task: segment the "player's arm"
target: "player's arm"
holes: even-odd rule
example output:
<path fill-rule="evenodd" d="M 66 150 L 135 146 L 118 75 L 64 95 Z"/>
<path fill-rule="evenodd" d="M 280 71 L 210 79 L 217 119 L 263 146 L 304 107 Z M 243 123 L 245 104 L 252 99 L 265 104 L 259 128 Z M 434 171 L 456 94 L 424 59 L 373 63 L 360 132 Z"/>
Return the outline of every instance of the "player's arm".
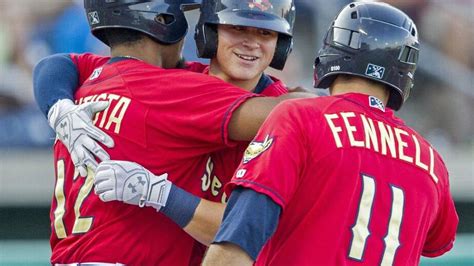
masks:
<path fill-rule="evenodd" d="M 307 98 L 317 97 L 317 95 L 311 93 L 297 92 L 293 92 L 277 97 L 254 97 L 248 99 L 243 103 L 233 112 L 232 117 L 229 123 L 229 138 L 238 141 L 249 141 L 254 138 L 258 130 L 275 106 L 281 102 L 288 99 Z"/>
<path fill-rule="evenodd" d="M 444 185 L 444 189 L 441 194 L 442 199 L 440 200 L 438 213 L 436 218 L 430 229 L 426 238 L 422 252 L 422 255 L 426 257 L 437 257 L 442 255 L 452 249 L 454 244 L 459 219 L 455 207 L 449 188 L 449 182 L 447 177 L 441 181 L 446 180 L 446 184 Z M 447 170 L 445 175 L 448 176 Z"/>
<path fill-rule="evenodd" d="M 204 266 L 209 265 L 213 265 L 242 266 L 249 265 L 247 266 L 253 265 L 254 261 L 243 249 L 236 245 L 231 243 L 221 243 L 217 245 L 211 245 L 207 252 L 202 265 Z"/>
<path fill-rule="evenodd" d="M 108 147 L 113 147 L 114 144 L 112 138 L 93 125 L 92 119 L 96 112 L 102 111 L 108 107 L 108 102 L 91 102 L 78 105 L 74 105 L 74 93 L 79 86 L 92 71 L 96 65 L 104 62 L 105 58 L 99 57 L 94 57 L 87 54 L 80 56 L 65 54 L 57 54 L 45 58 L 38 63 L 34 69 L 33 78 L 34 92 L 37 103 L 41 110 L 47 117 L 50 125 L 71 154 L 72 161 L 82 177 L 87 175 L 87 166 L 93 169 L 97 166 L 96 157 L 102 160 L 110 159 L 105 150 L 97 143 L 101 143 Z"/>
<path fill-rule="evenodd" d="M 221 203 L 212 202 L 198 197 L 181 189 L 167 179 L 167 174 L 155 175 L 140 165 L 133 162 L 110 160 L 99 164 L 94 178 L 95 192 L 103 202 L 116 200 L 141 207 L 152 207 L 164 214 L 195 239 L 208 246 L 215 238 L 223 217 L 226 206 Z M 240 233 L 235 231 L 231 234 L 226 233 L 215 239 L 220 243 L 231 242 L 245 247 L 245 251 L 255 258 L 263 245 L 273 233 L 276 227 L 281 207 L 264 195 L 245 188 L 246 193 L 241 193 L 238 188 L 231 197 L 229 210 L 238 210 L 247 208 L 244 213 L 234 211 L 226 214 L 226 217 L 234 222 L 242 223 L 257 231 L 248 231 L 253 237 L 238 240 Z M 242 224 L 231 224 L 230 228 L 233 230 Z M 264 210 L 255 214 L 255 209 Z M 240 198 L 237 205 L 233 203 Z"/>
<path fill-rule="evenodd" d="M 247 169 L 240 174 L 236 175 L 226 186 L 226 192 L 232 191 L 224 215 L 223 221 L 204 261 L 204 265 L 225 265 L 234 263 L 236 257 L 243 260 L 249 265 L 254 261 L 261 252 L 264 246 L 275 232 L 278 226 L 280 216 L 287 202 L 291 201 L 299 184 L 298 179 L 300 169 L 307 157 L 304 152 L 299 152 L 302 147 L 307 147 L 305 139 L 298 122 L 301 108 L 297 101 L 288 101 L 276 107 L 263 125 L 255 139 L 250 145 L 259 145 L 264 138 L 266 143 L 270 135 L 272 140 L 265 150 L 260 152 L 258 158 L 247 158 L 245 165 L 241 164 L 237 169 Z M 291 154 L 290 158 L 283 154 Z"/>
<path fill-rule="evenodd" d="M 73 61 L 69 54 L 54 54 L 43 59 L 33 68 L 33 86 L 35 99 L 40 109 L 47 118 L 48 113 L 52 106 L 58 101 L 62 99 L 67 99 L 74 100 L 74 94 L 79 84 L 79 74 Z"/>
<path fill-rule="evenodd" d="M 33 86 L 35 99 L 40 109 L 46 117 L 52 106 L 58 101 L 62 99 L 67 99 L 74 100 L 74 93 L 92 73 L 94 69 L 104 64 L 108 59 L 108 57 L 104 57 L 86 53 L 87 54 L 55 54 L 44 58 L 34 67 L 33 74 Z"/>
<path fill-rule="evenodd" d="M 229 199 L 229 202 L 226 208 L 222 224 L 213 242 L 210 247 L 204 260 L 203 265 L 252 265 L 265 244 L 275 231 L 278 225 L 279 218 L 281 211 L 281 207 L 269 197 L 251 189 L 239 187 L 233 191 Z"/>
<path fill-rule="evenodd" d="M 221 223 L 226 205 L 222 203 L 209 201 L 210 200 L 200 199 L 197 207 L 191 219 L 187 225 L 183 227 L 183 230 L 193 237 L 195 239 L 204 245 L 209 246 L 214 238 L 218 230 Z"/>
<path fill-rule="evenodd" d="M 95 186 L 95 192 L 103 202 L 118 200 L 128 204 L 136 205 L 142 207 L 148 206 L 154 208 L 168 217 L 194 238 L 205 245 L 209 245 L 214 238 L 219 227 L 224 213 L 225 205 L 221 203 L 212 202 L 198 197 L 181 189 L 168 180 L 166 173 L 159 176 L 155 175 L 137 163 L 125 161 L 110 160 L 100 163 L 97 168 L 94 180 Z"/>

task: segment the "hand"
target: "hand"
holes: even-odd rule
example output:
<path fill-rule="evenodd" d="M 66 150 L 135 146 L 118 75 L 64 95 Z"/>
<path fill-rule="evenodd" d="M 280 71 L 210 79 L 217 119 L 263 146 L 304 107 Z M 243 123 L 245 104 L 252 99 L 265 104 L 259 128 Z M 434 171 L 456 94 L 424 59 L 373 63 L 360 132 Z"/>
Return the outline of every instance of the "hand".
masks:
<path fill-rule="evenodd" d="M 161 207 L 165 207 L 172 184 L 169 180 L 168 182 L 166 173 L 158 176 L 155 175 L 140 165 L 133 162 L 123 161 L 111 161 L 102 161 L 97 168 L 94 179 L 95 189 L 95 193 L 102 201 L 106 202 L 116 200 L 141 207 L 146 206 L 151 206 L 159 211 Z"/>
<path fill-rule="evenodd" d="M 80 176 L 87 176 L 87 166 L 95 170 L 98 164 L 94 156 L 98 157 L 102 161 L 109 159 L 109 155 L 97 142 L 101 143 L 110 148 L 114 146 L 113 139 L 94 125 L 92 119 L 96 113 L 105 109 L 109 106 L 109 102 L 105 101 L 91 102 L 75 105 L 70 99 L 63 99 L 55 103 L 48 113 L 48 121 L 50 125 L 54 130 L 61 141 L 67 148 L 71 156 L 72 161 L 79 172 Z"/>

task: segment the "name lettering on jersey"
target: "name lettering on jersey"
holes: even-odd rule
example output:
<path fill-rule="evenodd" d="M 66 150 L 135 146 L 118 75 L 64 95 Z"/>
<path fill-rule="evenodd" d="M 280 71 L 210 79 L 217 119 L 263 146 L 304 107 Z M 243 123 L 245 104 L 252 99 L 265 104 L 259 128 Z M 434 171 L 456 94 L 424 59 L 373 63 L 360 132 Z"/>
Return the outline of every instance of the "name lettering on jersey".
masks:
<path fill-rule="evenodd" d="M 325 118 L 332 133 L 337 148 L 342 148 L 348 146 L 369 149 L 381 154 L 387 156 L 413 164 L 427 172 L 437 184 L 438 178 L 434 172 L 435 167 L 434 162 L 434 152 L 431 146 L 426 147 L 422 147 L 416 135 L 410 133 L 400 128 L 390 126 L 381 121 L 377 121 L 367 117 L 362 114 L 357 114 L 353 112 L 340 112 L 342 113 L 325 114 Z M 422 157 L 425 158 L 423 162 Z"/>
<path fill-rule="evenodd" d="M 76 103 L 81 104 L 87 102 L 106 101 L 110 101 L 110 106 L 103 111 L 96 114 L 94 121 L 94 124 L 98 126 L 107 130 L 112 130 L 117 134 L 119 134 L 121 129 L 122 121 L 131 102 L 130 98 L 114 94 L 108 94 L 104 93 L 99 95 L 94 95 L 81 98 Z"/>
<path fill-rule="evenodd" d="M 245 164 L 257 157 L 270 148 L 273 143 L 273 138 L 271 138 L 268 134 L 262 142 L 260 142 L 255 140 L 251 142 L 247 148 L 244 153 L 243 160 L 243 164 Z"/>
<path fill-rule="evenodd" d="M 202 191 L 205 192 L 210 190 L 212 196 L 217 197 L 223 187 L 222 181 L 215 175 L 213 174 L 214 172 L 214 164 L 211 158 L 212 157 L 209 157 L 206 164 L 206 168 L 204 173 L 201 178 L 202 184 Z M 226 193 L 223 193 L 221 201 L 222 203 L 226 203 L 227 198 L 225 194 Z"/>

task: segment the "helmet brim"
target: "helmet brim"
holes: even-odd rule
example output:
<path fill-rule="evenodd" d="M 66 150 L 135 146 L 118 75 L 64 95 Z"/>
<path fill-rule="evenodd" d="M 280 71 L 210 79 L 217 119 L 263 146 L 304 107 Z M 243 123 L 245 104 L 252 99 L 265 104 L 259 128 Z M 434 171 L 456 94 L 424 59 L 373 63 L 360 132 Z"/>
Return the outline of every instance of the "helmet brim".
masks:
<path fill-rule="evenodd" d="M 251 27 L 269 30 L 290 36 L 292 36 L 292 29 L 288 22 L 284 19 L 275 15 L 265 12 L 257 11 L 241 10 L 236 11 L 226 11 L 217 13 L 218 20 L 214 22 L 207 23 L 214 24 L 233 25 Z"/>

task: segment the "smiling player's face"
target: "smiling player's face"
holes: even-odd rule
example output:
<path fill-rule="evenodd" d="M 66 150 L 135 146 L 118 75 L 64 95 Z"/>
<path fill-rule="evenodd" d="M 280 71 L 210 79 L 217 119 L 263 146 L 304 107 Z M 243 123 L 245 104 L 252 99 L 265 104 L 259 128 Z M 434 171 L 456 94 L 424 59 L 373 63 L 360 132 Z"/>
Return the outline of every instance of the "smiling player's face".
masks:
<path fill-rule="evenodd" d="M 227 25 L 218 25 L 218 44 L 217 55 L 211 62 L 211 73 L 230 83 L 236 83 L 249 82 L 256 85 L 263 71 L 268 67 L 272 60 L 276 46 L 278 37 L 278 33 L 272 31 L 250 27 Z"/>

